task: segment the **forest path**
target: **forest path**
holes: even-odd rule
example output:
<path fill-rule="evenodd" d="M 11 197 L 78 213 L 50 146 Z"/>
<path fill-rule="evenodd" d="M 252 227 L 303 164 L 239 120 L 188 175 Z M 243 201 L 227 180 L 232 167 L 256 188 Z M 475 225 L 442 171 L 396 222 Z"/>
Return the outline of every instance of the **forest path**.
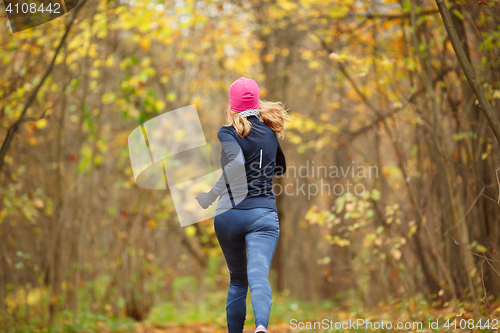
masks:
<path fill-rule="evenodd" d="M 190 324 L 167 324 L 161 327 L 153 327 L 145 325 L 138 323 L 136 333 L 204 333 L 227 333 L 227 329 L 218 327 L 210 324 L 194 322 Z M 273 333 L 284 333 L 293 332 L 290 328 L 288 323 L 281 323 L 283 324 L 271 325 L 269 327 L 269 331 Z M 245 328 L 244 333 L 253 333 L 255 328 Z"/>

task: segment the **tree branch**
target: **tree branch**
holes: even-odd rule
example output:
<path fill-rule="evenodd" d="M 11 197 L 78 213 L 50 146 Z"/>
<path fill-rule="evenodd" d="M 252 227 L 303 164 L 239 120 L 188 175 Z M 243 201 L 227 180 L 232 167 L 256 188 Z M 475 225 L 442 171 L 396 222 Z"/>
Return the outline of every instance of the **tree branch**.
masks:
<path fill-rule="evenodd" d="M 29 107 L 35 99 L 40 89 L 43 85 L 45 81 L 52 71 L 57 57 L 65 42 L 73 24 L 76 16 L 79 11 L 83 6 L 87 0 L 83 0 L 74 9 L 72 17 L 69 23 L 67 24 L 65 32 L 61 39 L 50 64 L 40 82 L 35 89 L 31 94 L 26 102 L 20 115 L 16 121 L 10 126 L 8 130 L 5 138 L 0 149 L 0 172 L 1 172 L 5 163 L 5 157 L 8 149 L 13 139 L 14 135 L 18 130 L 26 115 L 27 111 Z"/>
<path fill-rule="evenodd" d="M 408 18 L 410 14 L 409 13 L 397 14 L 384 14 L 374 13 L 360 14 L 355 13 L 351 14 L 348 14 L 344 16 L 337 19 L 337 20 L 354 19 L 359 18 L 368 20 L 373 19 L 381 19 L 387 21 Z M 436 14 L 440 11 L 435 9 L 421 12 L 418 16 L 424 16 Z M 329 16 L 319 16 L 321 18 L 336 19 Z"/>
<path fill-rule="evenodd" d="M 472 89 L 478 100 L 482 110 L 490 125 L 498 142 L 500 143 L 500 122 L 487 98 L 486 94 L 479 82 L 469 62 L 453 24 L 452 18 L 444 0 L 436 0 L 440 12 L 453 47 L 460 64 Z"/>

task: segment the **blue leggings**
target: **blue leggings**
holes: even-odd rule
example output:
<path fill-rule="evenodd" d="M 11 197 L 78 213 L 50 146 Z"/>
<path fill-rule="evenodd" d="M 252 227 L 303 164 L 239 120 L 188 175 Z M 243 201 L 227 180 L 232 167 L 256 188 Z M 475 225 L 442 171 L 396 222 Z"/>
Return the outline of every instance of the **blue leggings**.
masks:
<path fill-rule="evenodd" d="M 279 226 L 278 215 L 272 208 L 256 208 L 248 210 L 231 209 L 215 217 L 214 224 L 216 235 L 225 257 L 230 273 L 230 283 L 228 292 L 226 309 L 228 329 L 228 333 L 242 333 L 246 316 L 246 299 L 248 287 L 250 286 L 251 298 L 256 327 L 261 325 L 267 328 L 270 314 L 272 299 L 272 294 L 268 276 L 271 263 L 279 237 Z"/>

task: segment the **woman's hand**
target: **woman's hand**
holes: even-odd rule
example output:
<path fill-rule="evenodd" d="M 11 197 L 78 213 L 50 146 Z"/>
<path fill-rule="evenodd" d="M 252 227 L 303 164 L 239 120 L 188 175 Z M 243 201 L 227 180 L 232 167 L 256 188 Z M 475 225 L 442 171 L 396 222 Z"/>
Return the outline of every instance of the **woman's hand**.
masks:
<path fill-rule="evenodd" d="M 207 209 L 214 201 L 216 199 L 213 194 L 209 192 L 207 193 L 203 192 L 205 193 L 200 193 L 196 198 L 203 209 Z"/>

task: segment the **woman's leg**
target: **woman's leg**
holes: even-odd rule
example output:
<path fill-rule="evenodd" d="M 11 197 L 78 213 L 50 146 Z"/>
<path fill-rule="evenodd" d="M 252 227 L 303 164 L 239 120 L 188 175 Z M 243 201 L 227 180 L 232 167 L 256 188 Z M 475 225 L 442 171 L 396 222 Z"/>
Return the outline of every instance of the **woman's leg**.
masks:
<path fill-rule="evenodd" d="M 244 232 L 241 221 L 242 215 L 233 210 L 224 213 L 215 217 L 214 226 L 218 240 L 225 257 L 230 273 L 230 283 L 228 292 L 226 309 L 228 328 L 228 333 L 242 333 L 246 317 L 246 300 L 248 288 L 246 248 L 245 243 Z"/>
<path fill-rule="evenodd" d="M 279 223 L 277 214 L 273 210 L 267 209 L 257 209 L 254 214 L 258 214 L 254 223 L 249 227 L 249 231 L 245 238 L 248 256 L 247 263 L 247 274 L 250 287 L 251 297 L 256 326 L 263 325 L 266 329 L 268 326 L 272 300 L 272 293 L 268 277 L 271 263 L 279 237 Z"/>

